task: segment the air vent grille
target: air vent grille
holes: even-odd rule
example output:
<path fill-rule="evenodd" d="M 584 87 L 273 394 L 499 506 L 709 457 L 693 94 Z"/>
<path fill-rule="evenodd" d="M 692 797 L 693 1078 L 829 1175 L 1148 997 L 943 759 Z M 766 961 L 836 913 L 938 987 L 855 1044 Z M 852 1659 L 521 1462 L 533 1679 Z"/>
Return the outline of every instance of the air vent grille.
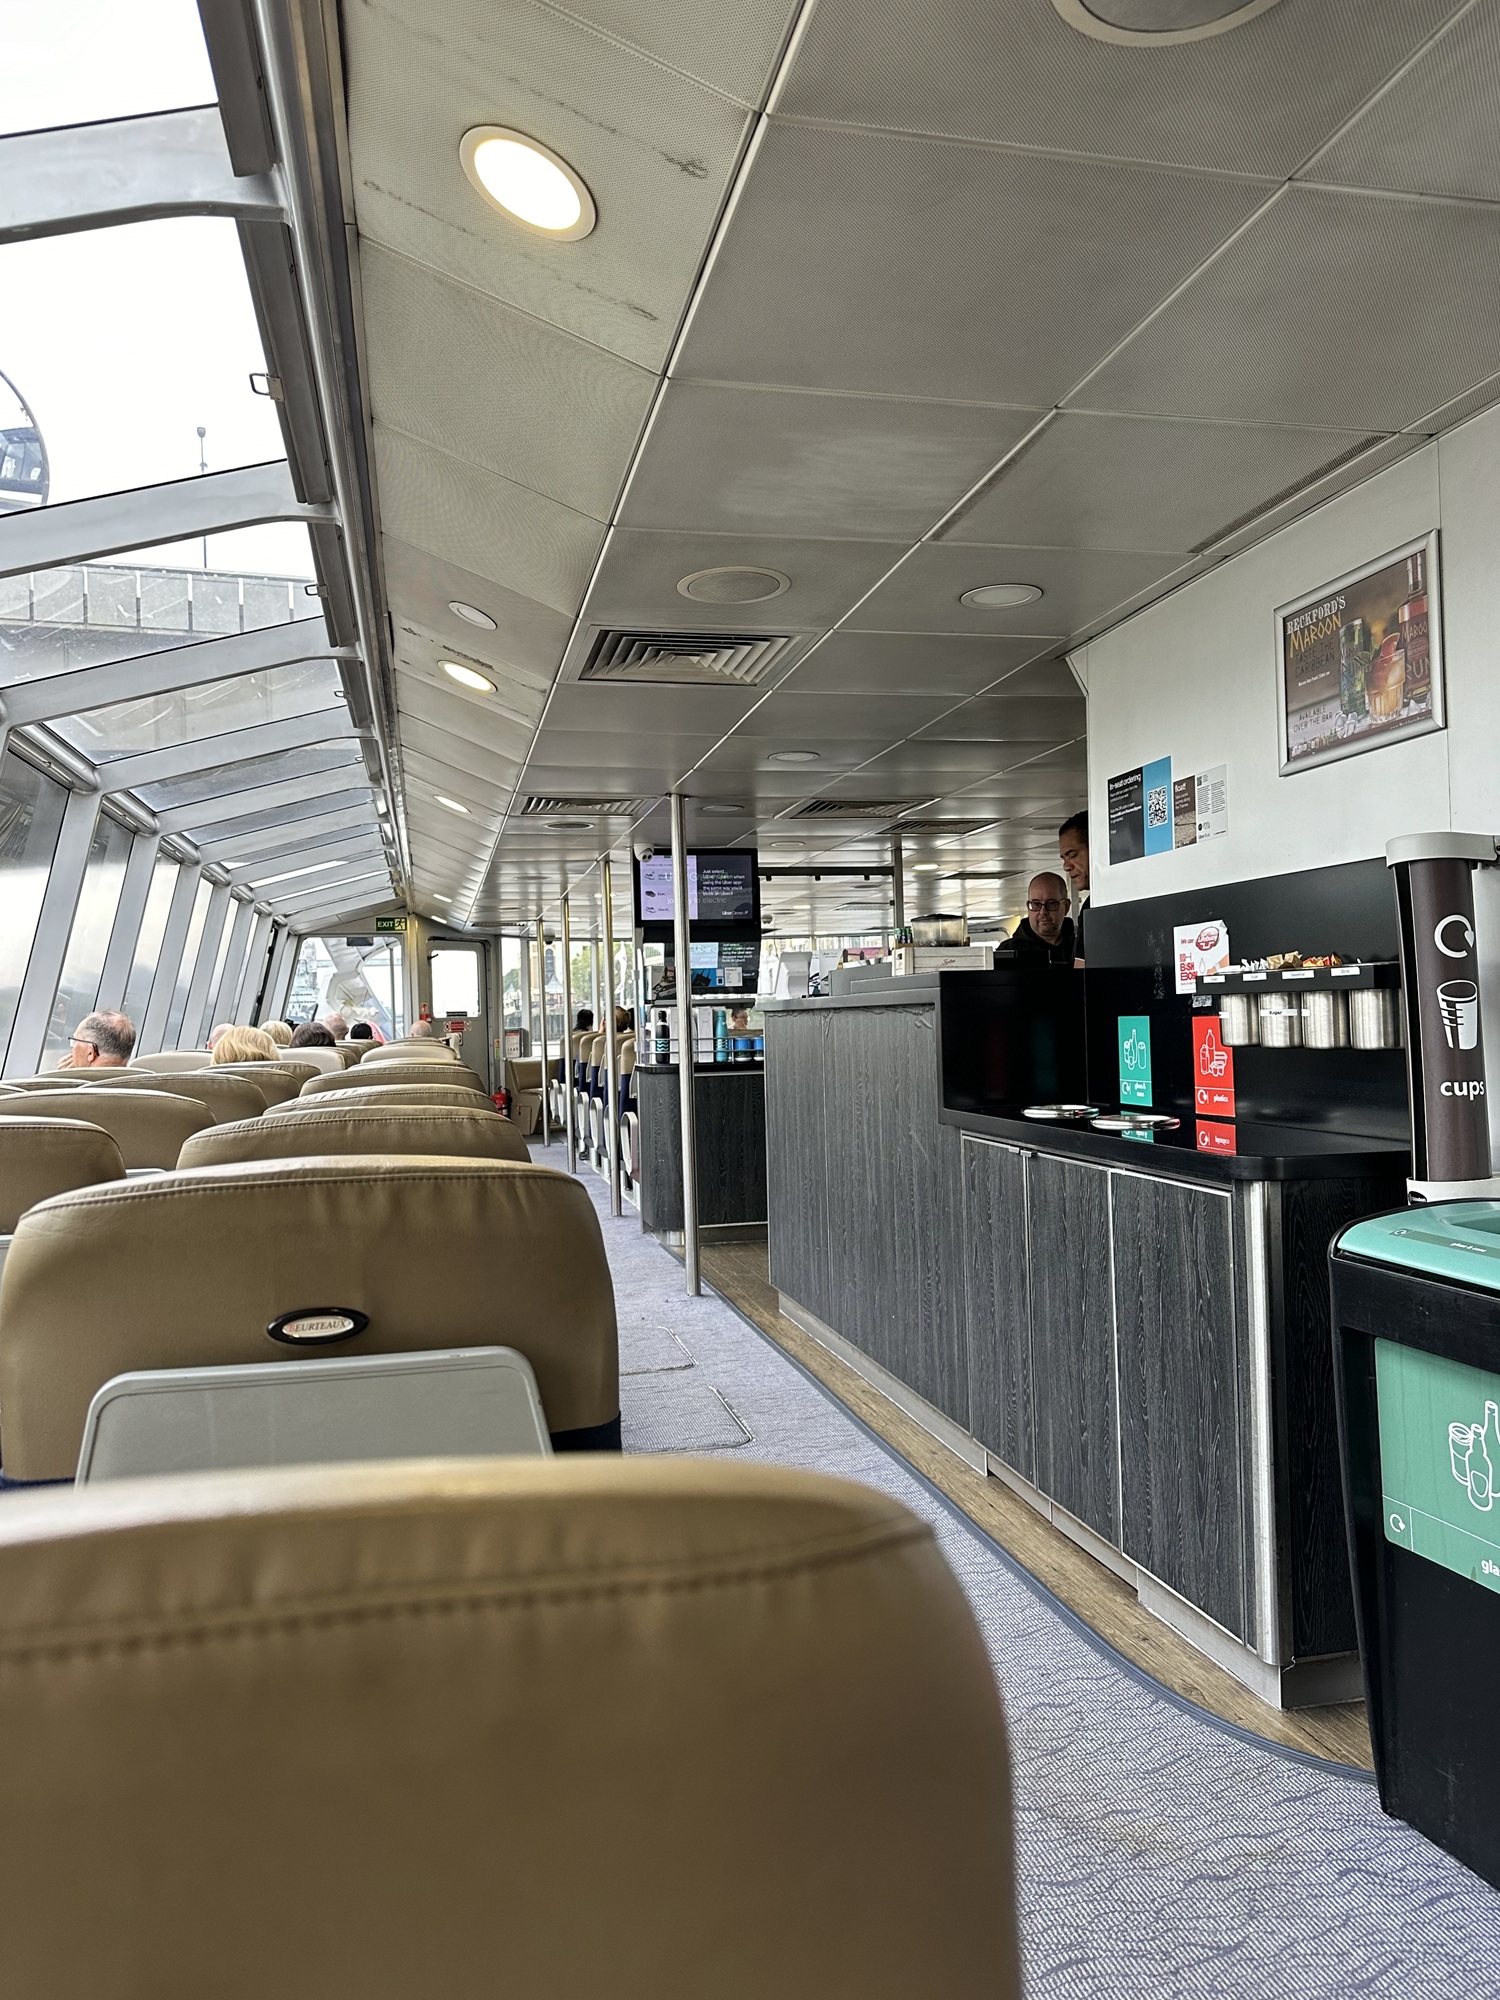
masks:
<path fill-rule="evenodd" d="M 518 805 L 518 816 L 562 816 L 634 818 L 642 812 L 648 802 L 640 799 L 586 799 L 545 796 L 527 796 Z"/>
<path fill-rule="evenodd" d="M 1310 489 L 1384 442 L 1384 434 L 1371 434 L 1330 459 L 1316 470 L 1257 503 L 1254 507 L 1217 530 L 1214 534 L 1190 549 L 1192 555 L 1204 554 L 1229 537 Z"/>
<path fill-rule="evenodd" d="M 955 819 L 911 818 L 902 820 L 892 831 L 902 833 L 916 833 L 959 838 L 974 834 L 999 823 L 994 815 L 979 819 Z"/>
<path fill-rule="evenodd" d="M 581 674 L 580 679 L 659 683 L 759 685 L 793 642 L 789 635 L 739 635 L 720 633 L 653 632 L 607 629 L 597 634 Z"/>
<path fill-rule="evenodd" d="M 806 801 L 784 817 L 791 819 L 831 818 L 893 819 L 910 808 L 912 801 L 854 801 L 825 798 L 817 798 Z"/>

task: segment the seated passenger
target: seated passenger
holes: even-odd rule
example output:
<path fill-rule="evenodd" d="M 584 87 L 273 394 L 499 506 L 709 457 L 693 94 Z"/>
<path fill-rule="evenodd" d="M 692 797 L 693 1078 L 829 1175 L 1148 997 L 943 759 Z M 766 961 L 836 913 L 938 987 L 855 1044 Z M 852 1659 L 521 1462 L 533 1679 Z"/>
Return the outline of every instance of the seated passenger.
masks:
<path fill-rule="evenodd" d="M 632 1011 L 618 1004 L 615 1008 L 615 1029 L 617 1035 L 621 1035 L 631 1030 L 633 1026 L 633 1015 Z"/>
<path fill-rule="evenodd" d="M 341 1012 L 333 1011 L 321 1017 L 321 1023 L 329 1032 L 332 1042 L 337 1042 L 347 1037 L 347 1023 Z"/>
<path fill-rule="evenodd" d="M 58 1069 L 121 1068 L 127 1065 L 135 1044 L 135 1028 L 123 1013 L 99 1011 L 88 1014 L 70 1036 L 69 1052 L 57 1065 Z"/>
<path fill-rule="evenodd" d="M 356 1022 L 350 1027 L 348 1039 L 353 1040 L 371 1041 L 375 1039 L 374 1032 L 370 1024 L 366 1022 Z"/>
<path fill-rule="evenodd" d="M 219 1033 L 212 1052 L 212 1065 L 276 1060 L 280 1053 L 278 1046 L 267 1033 L 256 1027 L 228 1026 Z"/>
<path fill-rule="evenodd" d="M 1048 872 L 1033 877 L 1028 887 L 1026 909 L 1027 913 L 1012 935 L 997 948 L 997 957 L 1027 964 L 1052 964 L 1072 966 L 1075 957 L 1074 925 L 1068 916 L 1069 896 L 1067 885 L 1060 875 Z"/>
<path fill-rule="evenodd" d="M 265 1031 L 280 1050 L 290 1046 L 293 1033 L 292 1024 L 281 1020 L 274 1020 L 265 1024 Z"/>
<path fill-rule="evenodd" d="M 424 1040 L 437 1038 L 435 1027 L 431 1020 L 422 1019 L 416 1022 L 409 1032 L 408 1039 Z"/>
<path fill-rule="evenodd" d="M 575 1033 L 593 1029 L 594 1024 L 594 1015 L 592 1010 L 587 1008 L 578 1009 L 575 1021 L 574 1028 Z"/>
<path fill-rule="evenodd" d="M 298 1027 L 291 1036 L 289 1046 L 294 1049 L 305 1047 L 320 1047 L 333 1048 L 335 1039 L 325 1024 L 314 1022 L 307 1022 Z"/>
<path fill-rule="evenodd" d="M 207 1040 L 206 1046 L 209 1051 L 213 1051 L 223 1036 L 230 1032 L 234 1024 L 230 1023 L 222 1023 L 215 1026 L 211 1031 Z"/>

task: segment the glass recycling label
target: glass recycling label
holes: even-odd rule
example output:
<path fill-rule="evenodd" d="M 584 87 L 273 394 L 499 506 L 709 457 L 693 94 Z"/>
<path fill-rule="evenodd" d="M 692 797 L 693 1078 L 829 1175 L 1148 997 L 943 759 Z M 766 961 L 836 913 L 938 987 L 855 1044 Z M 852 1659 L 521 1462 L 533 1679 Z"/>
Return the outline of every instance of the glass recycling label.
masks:
<path fill-rule="evenodd" d="M 1395 1343 L 1376 1340 L 1375 1357 L 1385 1539 L 1497 1592 L 1500 1587 L 1500 1376 Z"/>

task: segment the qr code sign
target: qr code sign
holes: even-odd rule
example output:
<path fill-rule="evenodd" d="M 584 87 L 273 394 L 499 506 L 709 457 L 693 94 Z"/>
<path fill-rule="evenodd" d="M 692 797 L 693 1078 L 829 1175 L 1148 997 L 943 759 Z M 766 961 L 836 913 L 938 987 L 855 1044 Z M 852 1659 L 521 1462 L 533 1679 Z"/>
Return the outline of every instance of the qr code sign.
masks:
<path fill-rule="evenodd" d="M 1166 786 L 1150 788 L 1146 797 L 1146 823 L 1148 827 L 1165 827 L 1169 820 L 1169 792 Z"/>

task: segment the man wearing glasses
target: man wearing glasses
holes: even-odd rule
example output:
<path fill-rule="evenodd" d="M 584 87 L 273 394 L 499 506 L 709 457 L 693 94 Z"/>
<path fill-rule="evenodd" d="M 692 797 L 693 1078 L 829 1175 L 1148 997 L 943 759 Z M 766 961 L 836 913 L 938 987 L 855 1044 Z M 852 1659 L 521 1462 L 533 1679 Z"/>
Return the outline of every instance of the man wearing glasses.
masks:
<path fill-rule="evenodd" d="M 68 1054 L 59 1063 L 58 1068 L 125 1067 L 135 1044 L 135 1029 L 126 1015 L 110 1012 L 94 1012 L 87 1016 L 72 1033 Z"/>
<path fill-rule="evenodd" d="M 1067 885 L 1062 876 L 1049 872 L 1033 876 L 1028 887 L 1026 913 L 1016 930 L 999 948 L 999 954 L 1022 963 L 1073 966 L 1075 952 L 1074 925 L 1068 914 L 1070 898 Z"/>

